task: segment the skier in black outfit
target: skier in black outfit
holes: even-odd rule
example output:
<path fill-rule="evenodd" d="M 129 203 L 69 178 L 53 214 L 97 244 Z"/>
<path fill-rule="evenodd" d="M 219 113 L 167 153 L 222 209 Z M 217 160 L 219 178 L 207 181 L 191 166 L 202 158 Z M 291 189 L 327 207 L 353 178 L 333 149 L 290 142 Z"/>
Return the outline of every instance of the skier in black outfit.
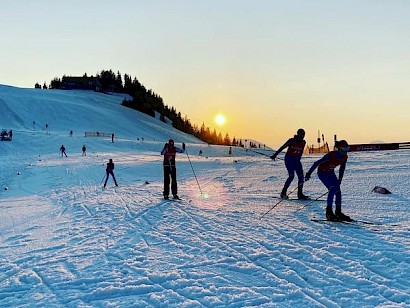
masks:
<path fill-rule="evenodd" d="M 63 156 L 64 154 L 67 158 L 66 150 L 63 144 L 60 148 L 62 158 Z"/>
<path fill-rule="evenodd" d="M 173 139 L 169 139 L 168 143 L 165 144 L 163 150 L 161 151 L 161 155 L 164 155 L 163 167 L 164 175 L 164 188 L 163 193 L 164 199 L 169 199 L 169 195 L 170 175 L 171 177 L 171 191 L 174 199 L 179 199 L 177 193 L 177 189 L 176 170 L 175 157 L 176 153 L 185 153 L 185 148 L 184 144 L 182 149 L 175 147 Z"/>
<path fill-rule="evenodd" d="M 115 176 L 114 175 L 113 169 L 114 171 L 114 164 L 112 159 L 109 159 L 109 163 L 107 163 L 106 172 L 106 179 L 104 185 L 104 187 L 105 189 L 110 173 L 113 179 L 115 184 L 115 186 L 119 187 L 118 186 Z"/>

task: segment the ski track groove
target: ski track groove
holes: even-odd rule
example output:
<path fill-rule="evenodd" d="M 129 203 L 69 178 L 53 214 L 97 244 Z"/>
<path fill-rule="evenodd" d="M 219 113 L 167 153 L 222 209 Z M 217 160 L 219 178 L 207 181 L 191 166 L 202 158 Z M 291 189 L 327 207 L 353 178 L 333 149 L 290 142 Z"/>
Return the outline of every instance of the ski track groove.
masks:
<path fill-rule="evenodd" d="M 394 290 L 399 294 L 403 294 L 402 289 L 409 288 L 409 283 L 407 283 L 401 278 L 399 282 L 395 277 L 386 277 L 381 273 L 371 269 L 364 264 L 352 258 L 344 257 L 347 263 L 355 264 L 352 268 L 360 267 L 365 270 L 366 276 L 371 278 L 370 280 L 374 287 L 383 287 L 376 281 L 383 281 L 388 280 L 391 282 L 396 282 L 401 289 Z M 282 241 L 285 239 L 290 242 L 295 247 L 301 248 L 309 254 L 311 247 L 301 245 L 292 238 L 294 237 L 290 237 L 278 227 L 273 226 L 276 231 L 283 237 Z M 296 263 L 305 268 L 307 265 L 298 260 L 293 257 L 282 254 L 282 257 L 290 259 L 287 263 L 294 264 Z M 194 217 L 186 211 L 182 209 L 180 205 L 176 204 L 177 207 L 184 212 L 201 227 L 203 227 L 203 222 Z M 252 259 L 248 259 L 249 261 L 254 263 L 254 264 L 262 267 L 279 278 L 286 280 L 286 278 L 280 276 L 277 272 L 273 272 L 268 268 L 256 263 Z M 322 257 L 322 264 L 325 264 L 327 259 L 336 260 L 340 259 L 338 255 L 327 252 L 332 256 L 326 259 Z M 260 242 L 255 239 L 246 237 L 266 249 L 271 250 L 271 248 Z M 323 305 L 328 305 L 329 303 L 324 303 L 312 293 L 313 294 L 305 294 L 308 296 L 312 296 L 312 300 L 316 300 Z M 334 263 L 332 267 L 339 269 L 342 273 L 345 269 L 336 263 Z M 291 281 L 288 282 L 300 287 L 303 291 L 306 286 L 298 285 Z M 350 286 L 345 282 L 339 282 L 347 288 Z M 227 226 L 219 224 L 217 228 L 227 228 Z M 321 269 L 314 269 L 317 273 L 321 273 Z M 355 237 L 351 236 L 350 238 L 352 242 L 355 241 Z M 326 238 L 330 242 L 336 239 Z M 244 236 L 236 231 L 233 231 L 240 236 Z M 317 237 L 321 237 L 324 235 L 320 233 Z M 385 297 L 386 302 L 390 300 Z M 218 220 L 214 219 L 211 221 L 214 222 Z M 304 278 L 299 276 L 302 281 Z M 207 216 L 205 219 L 209 219 Z M 343 236 L 347 236 L 345 233 Z M 236 251 L 240 253 L 242 252 Z"/>
<path fill-rule="evenodd" d="M 287 264 L 294 264 L 320 273 L 324 268 L 314 268 L 291 255 L 285 253 L 287 249 L 282 249 L 277 252 L 277 247 L 267 244 L 262 240 L 248 236 L 247 232 L 242 233 L 235 228 L 233 222 L 239 223 L 243 226 L 246 222 L 237 220 L 236 216 L 222 216 L 233 220 L 228 223 L 212 212 L 194 208 L 184 207 L 185 202 L 161 201 L 153 203 L 146 200 L 157 200 L 152 194 L 146 197 L 130 192 L 125 193 L 120 190 L 114 189 L 114 193 L 108 195 L 109 202 L 100 202 L 101 193 L 94 184 L 88 185 L 89 182 L 80 180 L 81 190 L 73 192 L 67 189 L 55 190 L 53 194 L 58 197 L 57 202 L 60 206 L 57 218 L 61 217 L 73 210 L 74 220 L 78 226 L 74 227 L 72 240 L 61 248 L 68 256 L 75 252 L 77 256 L 94 256 L 102 255 L 109 260 L 111 254 L 105 249 L 99 252 L 81 253 L 81 248 L 90 242 L 94 247 L 104 239 L 100 237 L 110 232 L 116 234 L 122 232 L 117 230 L 109 231 L 109 226 L 115 226 L 119 216 L 123 218 L 118 221 L 124 221 L 126 226 L 141 232 L 140 236 L 135 241 L 141 240 L 147 248 L 163 244 L 167 245 L 180 243 L 179 234 L 175 235 L 158 229 L 162 219 L 168 218 L 167 212 L 175 209 L 183 216 L 187 217 L 196 228 L 195 236 L 200 239 L 202 244 L 210 245 L 209 249 L 226 250 L 239 257 L 235 258 L 235 262 L 246 261 L 270 275 L 278 282 L 292 285 L 297 290 L 305 294 L 306 298 L 316 305 L 325 307 L 338 306 L 324 296 L 318 296 L 304 278 L 295 272 L 298 279 L 291 279 L 262 261 L 261 257 L 251 257 L 248 252 L 253 253 L 256 249 L 252 247 L 240 247 L 241 238 L 245 238 L 273 255 L 282 259 L 286 264 L 286 269 L 290 268 Z M 354 258 L 354 254 L 361 254 L 366 253 L 366 246 L 345 231 L 341 234 L 332 231 L 330 236 L 325 230 L 331 229 L 341 231 L 353 226 L 331 226 L 325 225 L 320 229 L 303 221 L 306 233 L 313 237 L 315 244 L 320 244 L 332 242 L 337 243 L 339 238 L 359 245 L 350 256 L 344 255 L 342 261 L 350 264 L 349 268 L 360 268 L 369 279 L 372 287 L 379 288 L 384 286 L 381 282 L 388 280 L 401 289 L 391 287 L 396 293 L 403 294 L 403 289 L 410 289 L 410 283 L 402 279 L 398 280 L 394 277 L 385 277 L 382 272 L 374 268 L 374 263 L 366 264 Z M 25 270 L 31 270 L 39 280 L 55 297 L 60 304 L 68 304 L 63 300 L 64 294 L 59 294 L 52 288 L 52 284 L 41 272 L 42 268 L 55 263 L 56 259 L 52 258 L 41 261 L 37 261 L 35 269 L 30 267 L 31 263 L 44 255 L 41 249 L 34 251 L 37 256 L 30 258 L 21 258 L 16 263 L 8 261 L 17 268 L 11 269 L 11 274 L 2 278 L 1 282 L 5 281 Z M 295 239 L 294 233 L 301 228 L 293 228 L 291 220 L 287 221 L 282 219 L 280 228 L 268 222 L 262 222 L 279 235 L 283 246 L 293 246 L 310 255 L 312 246 L 302 244 Z M 337 251 L 341 247 L 334 247 L 323 251 L 325 254 L 316 257 L 323 263 L 333 261 L 332 268 L 343 272 L 347 269 L 338 263 L 340 256 Z M 234 175 L 235 169 L 222 172 L 214 177 L 210 182 L 222 181 L 224 186 L 229 190 L 235 190 Z M 148 277 L 149 282 L 165 291 L 173 291 L 183 298 L 197 301 L 203 306 L 208 306 L 206 301 L 187 296 L 186 292 L 167 286 L 166 282 L 157 282 Z M 217 242 L 221 245 L 216 245 L 215 241 L 207 242 L 201 231 L 212 234 L 213 239 L 224 239 L 226 235 L 237 239 L 230 245 L 222 241 Z M 150 244 L 146 234 L 152 231 L 161 234 L 167 241 Z M 58 261 L 64 263 L 66 268 L 77 278 L 79 274 L 73 272 L 74 267 L 68 266 L 68 261 L 63 257 Z M 373 235 L 371 227 L 363 226 L 363 228 L 369 229 L 369 233 L 361 237 L 369 241 Z M 140 270 L 132 265 L 126 264 L 135 273 L 140 275 Z M 392 301 L 380 292 L 379 296 L 383 297 L 387 303 Z M 84 204 L 91 199 L 96 206 Z M 338 280 L 339 285 L 347 286 L 345 281 Z M 244 171 L 252 168 L 248 165 L 241 167 Z M 92 228 L 87 227 L 87 221 L 93 222 Z M 126 236 L 131 236 L 130 231 L 125 227 Z M 56 231 L 62 230 L 64 226 L 63 222 Z M 390 257 L 390 261 L 395 264 L 399 262 Z M 193 264 L 193 269 L 204 264 Z M 219 264 L 226 264 L 226 260 L 221 260 Z M 229 281 L 235 281 L 225 276 L 223 278 Z M 244 197 L 252 198 L 252 194 L 248 194 Z M 255 221 L 251 219 L 250 229 Z M 249 250 L 242 252 L 239 247 Z M 266 199 L 256 192 L 256 196 Z M 224 231 L 223 235 L 214 231 Z M 186 268 L 185 264 L 176 268 Z M 80 208 L 82 215 L 75 209 Z M 267 262 L 273 262 L 270 256 Z M 261 297 L 266 296 L 262 293 L 258 293 Z M 88 237 L 81 236 L 84 232 Z M 77 282 L 71 281 L 70 286 Z M 150 204 L 142 207 L 140 204 Z M 244 208 L 238 210 L 244 213 Z M 392 250 L 392 256 L 397 251 Z M 71 174 L 78 174 L 70 170 Z M 141 225 L 142 219 L 146 223 Z M 43 251 L 56 248 L 52 247 Z M 106 237 L 106 245 L 109 245 Z M 113 207 L 110 212 L 109 206 Z M 77 302 L 81 299 L 75 298 Z M 185 245 L 190 246 L 190 242 Z M 228 191 L 227 195 L 232 193 Z"/>
<path fill-rule="evenodd" d="M 320 298 L 310 291 L 306 289 L 306 285 L 304 286 L 299 284 L 294 281 L 291 281 L 282 275 L 266 266 L 260 262 L 255 261 L 243 252 L 242 252 L 237 249 L 232 247 L 227 244 L 223 243 L 222 245 L 228 250 L 230 250 L 237 254 L 241 255 L 245 260 L 267 272 L 273 276 L 280 281 L 285 281 L 289 284 L 296 286 L 296 290 L 297 289 L 302 292 L 311 299 L 314 303 L 322 305 L 324 307 L 330 307 L 334 305 L 333 303 L 325 298 Z M 198 220 L 198 219 L 193 217 L 193 215 L 182 209 L 179 205 L 175 204 L 178 209 L 183 212 L 198 225 L 199 229 L 203 229 L 203 223 Z M 244 236 L 241 234 L 237 231 L 226 227 L 219 223 L 216 223 L 218 228 L 228 229 L 228 231 L 236 233 L 239 236 Z M 258 241 L 252 238 L 246 237 L 257 244 L 266 249 L 265 245 L 263 245 Z M 209 229 L 204 231 L 210 231 L 212 228 L 207 228 Z M 196 235 L 200 238 L 202 236 Z M 215 222 L 215 220 L 212 221 Z"/>

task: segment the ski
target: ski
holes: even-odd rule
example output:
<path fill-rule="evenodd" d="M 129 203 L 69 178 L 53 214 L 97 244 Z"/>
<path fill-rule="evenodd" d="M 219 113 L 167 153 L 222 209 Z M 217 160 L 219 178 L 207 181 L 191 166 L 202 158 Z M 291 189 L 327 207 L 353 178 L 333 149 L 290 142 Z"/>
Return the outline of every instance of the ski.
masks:
<path fill-rule="evenodd" d="M 162 198 L 161 200 L 165 201 L 166 202 L 180 202 L 184 201 L 180 198 Z"/>
<path fill-rule="evenodd" d="M 358 220 L 346 221 L 339 220 L 333 221 L 335 220 L 322 219 L 316 218 L 312 218 L 309 220 L 316 222 L 324 222 L 335 223 L 352 224 L 361 224 L 372 225 L 376 225 L 376 223 L 365 221 Z"/>
<path fill-rule="evenodd" d="M 291 201 L 310 202 L 308 201 L 313 202 L 325 201 L 327 200 L 321 199 L 314 199 L 310 198 L 310 197 L 306 199 L 292 198 L 282 198 L 279 196 L 271 196 L 271 198 L 279 199 L 283 199 L 283 201 Z"/>

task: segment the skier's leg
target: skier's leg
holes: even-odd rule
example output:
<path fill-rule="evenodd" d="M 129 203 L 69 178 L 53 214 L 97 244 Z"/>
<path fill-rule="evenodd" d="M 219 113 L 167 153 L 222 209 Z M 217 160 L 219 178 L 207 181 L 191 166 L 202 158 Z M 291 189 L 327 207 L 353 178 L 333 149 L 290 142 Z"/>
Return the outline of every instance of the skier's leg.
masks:
<path fill-rule="evenodd" d="M 318 172 L 319 179 L 321 180 L 323 184 L 327 187 L 329 191 L 327 201 L 327 209 L 332 209 L 333 200 L 335 195 L 339 191 L 340 194 L 340 186 L 338 181 L 334 172 Z"/>
<path fill-rule="evenodd" d="M 172 179 L 171 186 L 171 191 L 173 195 L 173 196 L 177 195 L 177 188 L 176 171 L 176 167 L 173 167 L 171 171 L 171 181 Z"/>
<path fill-rule="evenodd" d="M 169 195 L 169 186 L 170 182 L 169 175 L 170 171 L 168 166 L 164 166 L 163 168 L 164 176 L 164 184 L 163 195 L 164 197 L 168 197 Z"/>
<path fill-rule="evenodd" d="M 110 172 L 113 178 L 115 185 L 118 186 L 115 176 L 112 170 L 111 172 Z"/>
<path fill-rule="evenodd" d="M 287 194 L 287 190 L 294 178 L 295 168 L 292 159 L 287 156 L 285 156 L 285 165 L 287 169 L 288 173 L 288 177 L 285 183 L 281 193 L 281 197 L 285 197 Z"/>

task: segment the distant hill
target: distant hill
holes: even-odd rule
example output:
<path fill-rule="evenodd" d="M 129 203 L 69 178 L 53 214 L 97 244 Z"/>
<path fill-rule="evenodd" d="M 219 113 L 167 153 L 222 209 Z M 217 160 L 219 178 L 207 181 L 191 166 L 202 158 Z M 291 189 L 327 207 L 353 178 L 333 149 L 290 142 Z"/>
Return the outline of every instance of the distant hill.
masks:
<path fill-rule="evenodd" d="M 112 133 L 123 138 L 143 138 L 147 140 L 167 140 L 171 138 L 183 142 L 204 143 L 195 137 L 179 131 L 169 125 L 138 111 L 122 106 L 123 95 L 111 95 L 85 90 L 51 90 L 20 88 L 10 86 L 0 85 L 0 128 L 27 131 L 45 131 L 47 126 L 49 132 L 67 134 L 71 129 L 76 134 L 83 134 L 87 131 Z"/>

